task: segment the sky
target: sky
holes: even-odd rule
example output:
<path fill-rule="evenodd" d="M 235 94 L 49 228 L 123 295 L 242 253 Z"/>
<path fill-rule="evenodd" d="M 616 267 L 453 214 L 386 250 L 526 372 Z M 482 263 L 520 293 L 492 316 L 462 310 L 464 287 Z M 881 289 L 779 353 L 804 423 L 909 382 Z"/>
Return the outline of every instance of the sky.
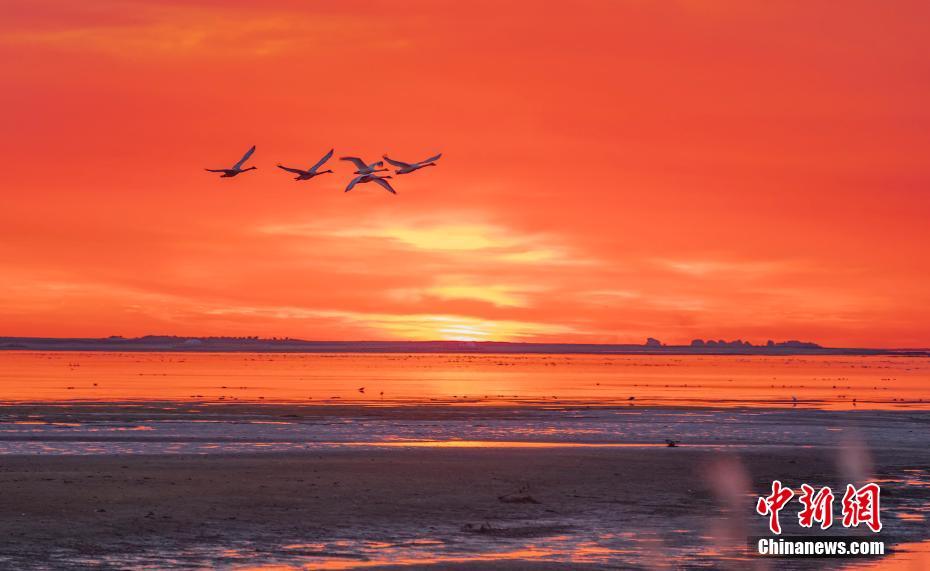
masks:
<path fill-rule="evenodd" d="M 930 347 L 930 37 L 926 32 L 930 3 L 912 2 L 641 0 L 554 2 L 418 0 L 375 1 L 231 0 L 5 0 L 0 36 L 0 336 L 256 335 L 316 339 L 443 339 L 628 343 L 651 336 L 673 344 L 697 338 L 810 340 L 833 346 Z M 393 178 L 396 197 L 369 183 L 343 193 L 352 171 L 347 162 L 330 161 L 334 173 L 300 183 L 274 165 L 308 167 L 333 146 L 337 156 L 418 160 L 443 152 L 438 166 Z M 256 170 L 224 180 L 202 170 L 230 166 L 254 143 Z"/>

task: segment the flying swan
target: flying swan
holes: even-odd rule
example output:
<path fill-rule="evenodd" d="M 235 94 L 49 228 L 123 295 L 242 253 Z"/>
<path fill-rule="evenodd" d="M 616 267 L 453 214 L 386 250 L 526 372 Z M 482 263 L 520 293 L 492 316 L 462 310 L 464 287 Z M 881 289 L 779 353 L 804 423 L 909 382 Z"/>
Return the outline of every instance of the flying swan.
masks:
<path fill-rule="evenodd" d="M 371 174 L 377 172 L 386 171 L 389 169 L 379 168 L 374 168 L 383 166 L 383 161 L 375 162 L 367 165 L 363 160 L 357 157 L 341 157 L 340 160 L 346 161 L 350 161 L 355 165 L 357 169 L 354 174 L 362 175 Z"/>
<path fill-rule="evenodd" d="M 332 148 L 328 153 L 321 158 L 318 162 L 307 170 L 303 170 L 299 169 L 286 167 L 279 164 L 276 166 L 281 169 L 299 175 L 293 180 L 309 180 L 316 176 L 327 173 L 333 173 L 332 170 L 319 171 L 317 170 L 332 157 L 334 151 Z"/>
<path fill-rule="evenodd" d="M 354 188 L 356 184 L 374 182 L 393 194 L 397 194 L 395 190 L 391 186 L 385 179 L 392 178 L 391 176 L 381 176 L 370 173 L 364 174 L 358 176 L 351 181 L 344 192 L 348 192 Z"/>
<path fill-rule="evenodd" d="M 383 157 L 387 162 L 397 168 L 394 174 L 407 174 L 428 166 L 436 166 L 435 160 L 436 161 L 443 155 L 440 153 L 430 158 L 414 163 L 408 163 L 392 159 L 385 155 Z"/>
<path fill-rule="evenodd" d="M 227 177 L 233 177 L 245 171 L 256 169 L 257 167 L 253 166 L 243 169 L 242 165 L 249 159 L 256 149 L 254 144 L 233 167 L 226 169 L 205 169 L 206 171 L 216 173 L 223 173 L 220 178 Z"/>

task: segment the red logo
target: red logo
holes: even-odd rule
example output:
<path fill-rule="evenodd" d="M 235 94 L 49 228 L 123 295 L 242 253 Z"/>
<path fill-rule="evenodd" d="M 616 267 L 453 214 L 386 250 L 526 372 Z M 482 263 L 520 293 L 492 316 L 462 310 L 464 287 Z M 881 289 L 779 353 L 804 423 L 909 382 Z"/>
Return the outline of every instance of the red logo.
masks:
<path fill-rule="evenodd" d="M 879 532 L 882 528 L 880 517 L 880 486 L 871 482 L 858 489 L 848 483 L 842 499 L 842 525 L 847 528 L 857 527 L 864 522 L 873 532 Z M 798 514 L 799 525 L 804 528 L 811 528 L 817 522 L 822 530 L 828 529 L 834 524 L 833 505 L 835 497 L 830 487 L 825 486 L 816 491 L 813 487 L 805 483 L 801 485 L 801 493 L 798 499 L 803 507 Z M 773 480 L 771 494 L 757 499 L 756 510 L 757 514 L 769 517 L 769 527 L 772 533 L 781 534 L 781 527 L 778 514 L 796 494 L 792 489 L 784 486 L 779 480 Z"/>
<path fill-rule="evenodd" d="M 776 534 L 781 534 L 781 527 L 778 517 L 780 511 L 794 495 L 794 491 L 789 488 L 784 488 L 779 480 L 772 481 L 772 492 L 770 496 L 758 498 L 756 510 L 760 515 L 769 515 L 769 527 L 772 532 Z"/>
<path fill-rule="evenodd" d="M 849 483 L 842 500 L 843 512 L 843 527 L 856 527 L 864 522 L 874 532 L 880 531 L 882 527 L 879 514 L 880 508 L 880 488 L 877 484 L 871 483 L 857 489 Z"/>
<path fill-rule="evenodd" d="M 802 494 L 799 499 L 805 508 L 798 515 L 800 527 L 811 528 L 814 522 L 819 522 L 821 529 L 827 529 L 831 527 L 833 523 L 833 507 L 834 495 L 829 487 L 823 487 L 814 495 L 814 488 L 806 484 L 801 484 Z"/>

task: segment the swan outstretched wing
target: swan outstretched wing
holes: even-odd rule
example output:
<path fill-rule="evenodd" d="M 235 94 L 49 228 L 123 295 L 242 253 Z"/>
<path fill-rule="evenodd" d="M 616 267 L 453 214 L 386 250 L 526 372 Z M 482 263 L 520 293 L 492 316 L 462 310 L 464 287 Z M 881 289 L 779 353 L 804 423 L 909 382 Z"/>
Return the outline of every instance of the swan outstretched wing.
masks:
<path fill-rule="evenodd" d="M 382 156 L 387 162 L 395 167 L 401 168 L 410 167 L 411 164 L 404 162 L 395 160 L 390 158 L 386 155 Z"/>
<path fill-rule="evenodd" d="M 239 170 L 244 163 L 249 159 L 256 149 L 254 144 L 244 155 L 232 168 L 232 170 Z"/>
<path fill-rule="evenodd" d="M 216 173 L 224 173 L 228 170 L 226 169 L 205 169 L 206 171 Z"/>
<path fill-rule="evenodd" d="M 309 172 L 314 173 L 324 164 L 331 158 L 334 152 L 334 149 L 330 149 L 330 151 L 325 155 L 314 165 L 309 169 Z"/>
<path fill-rule="evenodd" d="M 346 188 L 345 191 L 346 192 L 350 191 L 358 183 L 363 179 L 365 175 L 359 175 L 352 180 Z"/>
<path fill-rule="evenodd" d="M 356 166 L 358 170 L 367 170 L 368 166 L 362 159 L 355 157 L 341 157 L 340 160 L 347 161 L 351 161 Z"/>
<path fill-rule="evenodd" d="M 301 175 L 305 174 L 305 172 L 299 169 L 291 168 L 280 165 L 277 165 L 277 167 L 283 170 L 296 174 Z"/>
<path fill-rule="evenodd" d="M 388 181 L 382 178 L 373 178 L 372 181 L 378 184 L 393 194 L 397 194 L 395 190 L 391 186 Z"/>

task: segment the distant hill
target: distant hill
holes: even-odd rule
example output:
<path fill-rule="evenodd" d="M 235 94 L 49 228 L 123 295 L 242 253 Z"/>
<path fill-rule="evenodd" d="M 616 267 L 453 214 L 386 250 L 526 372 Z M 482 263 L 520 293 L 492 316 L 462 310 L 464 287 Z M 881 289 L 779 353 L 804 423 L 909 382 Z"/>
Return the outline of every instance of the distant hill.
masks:
<path fill-rule="evenodd" d="M 446 341 L 312 341 L 284 338 L 265 339 L 256 337 L 184 337 L 151 335 L 137 338 L 110 337 L 106 338 L 56 338 L 0 337 L 0 350 L 75 351 L 206 352 L 339 353 L 413 353 L 560 354 L 679 354 L 744 355 L 905 355 L 930 356 L 930 351 L 923 349 L 900 349 L 838 348 L 823 347 L 815 343 L 797 341 L 769 342 L 765 345 L 753 345 L 745 341 L 696 340 L 687 345 L 666 345 L 651 337 L 643 344 L 597 344 Z"/>

